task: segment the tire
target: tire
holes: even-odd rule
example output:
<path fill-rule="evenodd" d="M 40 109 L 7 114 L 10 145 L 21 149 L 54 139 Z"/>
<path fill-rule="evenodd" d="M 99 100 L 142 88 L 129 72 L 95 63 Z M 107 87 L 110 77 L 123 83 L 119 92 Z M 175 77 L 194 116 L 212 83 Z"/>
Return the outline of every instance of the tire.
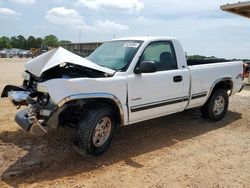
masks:
<path fill-rule="evenodd" d="M 206 103 L 201 109 L 201 113 L 203 117 L 208 119 L 212 121 L 218 121 L 222 119 L 225 116 L 228 109 L 229 99 L 227 92 L 223 89 L 218 89 L 213 92 L 212 93 L 209 99 Z"/>
<path fill-rule="evenodd" d="M 80 119 L 74 133 L 74 141 L 75 151 L 83 155 L 89 155 L 96 156 L 101 154 L 107 150 L 109 146 L 113 136 L 114 130 L 116 126 L 115 118 L 114 117 L 112 108 L 107 106 L 99 106 L 101 107 L 93 108 L 84 113 Z"/>

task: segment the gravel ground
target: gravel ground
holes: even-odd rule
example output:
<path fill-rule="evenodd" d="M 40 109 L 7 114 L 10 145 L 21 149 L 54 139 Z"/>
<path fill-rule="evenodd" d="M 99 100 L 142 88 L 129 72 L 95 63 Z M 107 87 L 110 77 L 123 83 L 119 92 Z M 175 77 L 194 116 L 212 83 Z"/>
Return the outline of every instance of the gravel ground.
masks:
<path fill-rule="evenodd" d="M 17 110 L 7 99 L 0 99 L 0 187 L 117 187 L 213 187 L 250 187 L 250 115 L 250 91 L 249 87 L 230 99 L 229 111 L 222 121 L 214 123 L 202 119 L 197 110 L 191 110 L 181 113 L 118 129 L 109 150 L 101 156 L 93 158 L 83 157 L 74 152 L 72 146 L 72 131 L 68 128 L 52 132 L 42 137 L 34 137 L 22 131 L 14 121 L 13 118 Z M 21 73 L 24 67 L 24 63 L 27 59 L 14 59 L 0 59 L 0 91 L 8 83 L 21 84 Z"/>

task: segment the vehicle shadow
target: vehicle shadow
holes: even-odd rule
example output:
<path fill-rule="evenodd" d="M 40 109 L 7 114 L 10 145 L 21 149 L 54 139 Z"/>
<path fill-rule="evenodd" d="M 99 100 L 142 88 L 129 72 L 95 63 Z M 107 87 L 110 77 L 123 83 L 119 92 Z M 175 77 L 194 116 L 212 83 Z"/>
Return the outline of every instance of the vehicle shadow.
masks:
<path fill-rule="evenodd" d="M 135 168 L 140 168 L 144 166 L 132 160 L 132 158 L 143 154 L 164 148 L 173 146 L 174 144 L 182 142 L 188 139 L 191 139 L 214 130 L 224 127 L 241 118 L 241 114 L 235 112 L 229 111 L 224 119 L 219 122 L 210 122 L 201 118 L 198 110 L 191 110 L 177 114 L 172 115 L 117 129 L 113 140 L 111 146 L 107 152 L 98 157 L 84 157 L 74 152 L 72 145 L 72 131 L 68 129 L 53 132 L 41 137 L 37 137 L 31 136 L 20 130 L 13 132 L 4 132 L 0 134 L 0 142 L 13 144 L 19 148 L 25 150 L 26 154 L 11 165 L 1 174 L 1 180 L 10 185 L 16 187 L 20 184 L 27 183 L 32 183 L 58 179 L 64 177 L 68 177 L 82 173 L 88 173 L 96 169 L 101 169 L 113 164 L 121 161 Z"/>

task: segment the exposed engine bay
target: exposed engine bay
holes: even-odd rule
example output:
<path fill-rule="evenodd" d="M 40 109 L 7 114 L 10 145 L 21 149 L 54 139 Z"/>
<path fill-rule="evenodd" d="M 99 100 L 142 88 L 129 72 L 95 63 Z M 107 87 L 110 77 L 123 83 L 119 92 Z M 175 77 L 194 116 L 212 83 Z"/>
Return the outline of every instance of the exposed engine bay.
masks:
<path fill-rule="evenodd" d="M 45 81 L 50 79 L 63 78 L 68 78 L 66 79 L 75 78 L 82 78 L 86 77 L 91 78 L 110 77 L 111 76 L 107 74 L 99 71 L 88 68 L 82 66 L 76 65 L 69 63 L 64 63 L 52 68 L 46 71 L 41 75 L 40 80 L 41 81 Z"/>

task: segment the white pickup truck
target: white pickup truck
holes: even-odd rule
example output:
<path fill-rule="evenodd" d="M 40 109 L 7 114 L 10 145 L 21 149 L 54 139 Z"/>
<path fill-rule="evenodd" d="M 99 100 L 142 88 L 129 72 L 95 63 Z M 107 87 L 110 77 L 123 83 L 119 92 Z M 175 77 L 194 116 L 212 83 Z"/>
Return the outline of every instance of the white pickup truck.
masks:
<path fill-rule="evenodd" d="M 15 121 L 25 130 L 34 134 L 45 133 L 60 126 L 71 126 L 74 130 L 74 145 L 77 151 L 83 154 L 98 155 L 105 151 L 109 145 L 116 127 L 135 123 L 179 112 L 192 108 L 200 107 L 202 116 L 213 121 L 221 120 L 227 112 L 229 100 L 229 96 L 240 91 L 243 86 L 243 62 L 237 61 L 233 62 L 187 61 L 181 45 L 177 39 L 166 37 L 132 37 L 112 40 L 104 43 L 87 58 L 80 57 L 60 47 L 41 55 L 27 63 L 23 75 L 23 85 L 19 87 L 7 84 L 2 93 L 2 97 L 7 97 L 16 105 L 28 105 L 27 109 L 22 110 L 16 114 Z"/>

